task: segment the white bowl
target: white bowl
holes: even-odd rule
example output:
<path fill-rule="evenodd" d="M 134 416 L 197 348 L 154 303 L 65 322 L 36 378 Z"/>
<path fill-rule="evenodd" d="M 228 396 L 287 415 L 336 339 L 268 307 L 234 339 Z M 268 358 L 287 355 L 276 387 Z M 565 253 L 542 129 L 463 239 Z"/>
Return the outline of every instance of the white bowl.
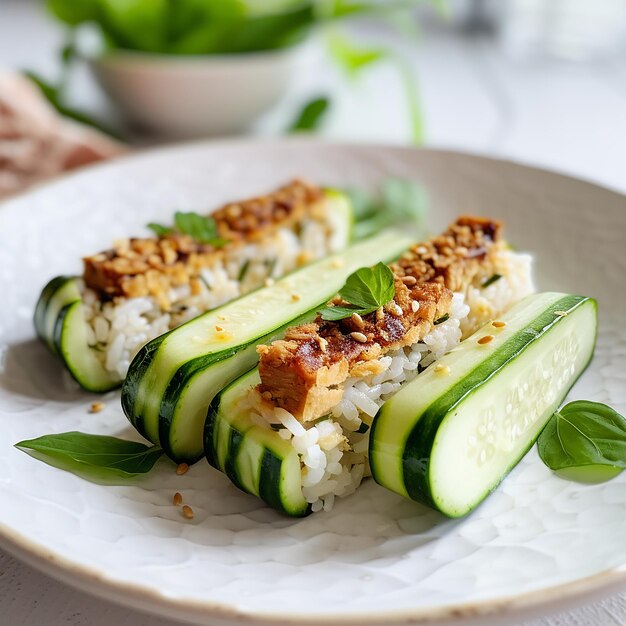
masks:
<path fill-rule="evenodd" d="M 160 134 L 178 138 L 229 134 L 243 131 L 261 115 L 278 102 L 304 58 L 304 45 L 274 51 L 225 55 L 187 56 L 162 55 L 121 50 L 88 60 L 93 74 L 103 89 L 122 112 L 135 124 Z"/>

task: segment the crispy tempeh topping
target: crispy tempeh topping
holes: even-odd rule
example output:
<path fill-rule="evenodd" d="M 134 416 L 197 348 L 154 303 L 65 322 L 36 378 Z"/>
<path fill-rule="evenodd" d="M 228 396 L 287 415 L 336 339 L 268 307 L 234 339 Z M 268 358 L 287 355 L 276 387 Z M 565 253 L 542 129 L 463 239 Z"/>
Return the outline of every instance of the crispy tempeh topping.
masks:
<path fill-rule="evenodd" d="M 478 274 L 490 266 L 490 252 L 500 235 L 501 223 L 477 217 L 461 217 L 441 235 L 421 244 L 416 245 L 390 266 L 395 276 L 395 298 L 383 308 L 366 316 L 326 322 L 319 316 L 311 323 L 289 328 L 284 339 L 256 348 L 260 356 L 259 368 L 261 383 L 257 390 L 274 405 L 286 409 L 302 422 L 316 419 L 329 411 L 342 397 L 342 384 L 351 374 L 355 374 L 389 351 L 418 342 L 432 329 L 434 322 L 449 312 L 453 291 L 464 290 Z M 338 296 L 332 303 L 342 304 Z"/>
<path fill-rule="evenodd" d="M 216 248 L 210 245 L 196 242 L 190 236 L 174 233 L 157 238 L 132 238 L 117 242 L 114 248 L 83 259 L 85 284 L 105 298 L 121 297 L 135 297 L 151 295 L 160 298 L 172 287 L 191 284 L 192 290 L 201 270 L 213 264 L 216 258 L 224 254 L 225 249 L 257 240 L 278 228 L 295 223 L 308 213 L 315 215 L 315 210 L 324 197 L 321 189 L 305 181 L 297 179 L 270 194 L 236 203 L 227 204 L 212 214 L 220 238 L 228 240 L 224 248 Z"/>

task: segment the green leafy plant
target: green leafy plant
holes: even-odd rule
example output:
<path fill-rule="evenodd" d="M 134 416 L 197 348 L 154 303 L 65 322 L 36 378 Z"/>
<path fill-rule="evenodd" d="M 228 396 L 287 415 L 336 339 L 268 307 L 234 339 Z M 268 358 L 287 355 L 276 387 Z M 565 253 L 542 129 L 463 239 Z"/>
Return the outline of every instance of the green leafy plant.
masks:
<path fill-rule="evenodd" d="M 422 186 L 412 181 L 394 178 L 386 181 L 379 190 L 373 193 L 360 189 L 350 189 L 346 190 L 354 207 L 356 220 L 353 231 L 354 238 L 359 240 L 370 236 L 374 233 L 393 225 L 406 225 L 415 231 L 416 238 L 422 237 L 426 234 L 424 229 L 428 201 L 426 192 Z"/>
<path fill-rule="evenodd" d="M 626 468 L 626 419 L 613 409 L 604 404 L 590 401 L 573 401 L 554 413 L 539 437 L 537 444 L 539 455 L 544 463 L 551 469 L 558 472 L 566 472 L 566 476 L 584 480 L 587 475 L 598 475 L 599 467 L 607 470 L 603 474 L 610 477 Z"/>
<path fill-rule="evenodd" d="M 329 107 L 330 101 L 329 97 L 318 97 L 306 103 L 296 119 L 289 128 L 290 132 L 305 131 L 311 131 L 315 130 L 323 119 Z"/>
<path fill-rule="evenodd" d="M 395 294 L 394 277 L 390 268 L 382 262 L 371 268 L 361 268 L 350 275 L 347 279 L 343 288 L 339 291 L 339 295 L 348 305 L 333 306 L 324 308 L 321 312 L 322 320 L 338 320 L 350 317 L 355 313 L 362 315 L 368 314 L 391 301 Z"/>
<path fill-rule="evenodd" d="M 20 441 L 15 446 L 51 464 L 73 472 L 90 474 L 101 478 L 114 477 L 130 477 L 150 471 L 163 452 L 159 446 L 148 446 L 144 444 L 108 436 L 96 435 L 73 431 L 59 434 L 45 435 L 35 439 Z"/>
<path fill-rule="evenodd" d="M 229 242 L 219 237 L 215 220 L 209 216 L 203 216 L 194 212 L 181 212 L 179 211 L 175 213 L 175 225 L 170 227 L 157 223 L 150 223 L 146 226 L 151 229 L 157 236 L 161 237 L 176 232 L 187 235 L 199 243 L 209 244 L 215 247 L 220 247 Z"/>
<path fill-rule="evenodd" d="M 405 17 L 413 8 L 425 0 L 175 0 L 47 0 L 47 7 L 54 17 L 68 26 L 71 32 L 85 23 L 96 27 L 108 51 L 129 50 L 172 55 L 232 54 L 274 50 L 291 46 L 305 39 L 316 29 L 360 16 L 375 16 L 388 22 L 395 28 L 406 33 L 413 20 Z M 413 71 L 404 60 L 385 47 L 365 47 L 356 45 L 336 28 L 329 30 L 327 42 L 331 58 L 352 78 L 374 63 L 387 58 L 397 66 L 405 94 L 413 141 L 418 144 L 423 141 L 423 126 L 418 87 Z M 307 103 L 288 131 L 313 131 L 321 124 L 329 108 L 328 98 L 318 98 Z M 55 103 L 62 103 L 66 71 L 63 80 L 56 87 Z M 70 44 L 63 49 L 62 56 L 66 62 L 75 55 L 71 37 Z M 443 0 L 429 0 L 443 13 Z M 58 109 L 64 114 L 71 114 L 71 109 Z M 86 115 L 80 114 L 87 123 L 92 122 Z"/>

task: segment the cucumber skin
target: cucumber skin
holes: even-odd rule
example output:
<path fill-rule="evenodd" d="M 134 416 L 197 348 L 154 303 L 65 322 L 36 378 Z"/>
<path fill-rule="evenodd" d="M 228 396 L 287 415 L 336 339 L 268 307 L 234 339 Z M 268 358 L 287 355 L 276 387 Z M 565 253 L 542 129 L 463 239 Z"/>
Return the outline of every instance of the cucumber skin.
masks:
<path fill-rule="evenodd" d="M 440 426 L 446 415 L 477 387 L 485 383 L 503 367 L 523 353 L 526 348 L 552 329 L 559 320 L 553 311 L 564 310 L 570 313 L 580 306 L 588 304 L 594 307 L 597 317 L 597 302 L 592 298 L 581 296 L 566 296 L 552 305 L 534 320 L 530 329 L 521 330 L 500 348 L 499 352 L 507 352 L 514 355 L 499 358 L 497 354 L 484 361 L 443 396 L 439 398 L 422 414 L 406 440 L 402 456 L 404 486 L 411 499 L 428 505 L 436 510 L 440 510 L 430 489 L 430 453 Z M 527 447 L 513 461 L 497 482 L 486 491 L 478 501 L 477 506 L 491 493 L 497 488 L 502 481 L 534 444 L 542 429 L 530 440 Z M 370 450 L 376 437 L 377 419 L 384 409 L 384 404 L 375 417 L 370 432 Z M 563 395 L 564 398 L 591 362 L 590 358 L 577 378 L 573 380 Z M 534 338 L 530 341 L 524 342 L 520 335 L 526 331 L 531 332 Z M 467 511 L 454 515 L 444 512 L 447 517 L 456 518 L 462 517 L 471 511 Z M 378 482 L 375 465 L 371 464 L 372 477 Z M 520 348 L 506 349 L 512 343 L 520 344 Z M 499 363 L 495 369 L 490 366 L 493 362 Z M 594 342 L 597 335 L 596 323 Z"/>
<path fill-rule="evenodd" d="M 53 277 L 43 289 L 36 304 L 33 321 L 37 336 L 48 345 L 53 342 L 53 338 L 47 336 L 45 332 L 45 317 L 49 303 L 52 297 L 67 281 L 77 278 L 73 276 L 62 276 Z"/>
<path fill-rule="evenodd" d="M 246 446 L 246 436 L 229 424 L 228 426 L 230 431 L 228 455 L 224 467 L 219 464 L 216 451 L 213 445 L 214 438 L 213 433 L 217 423 L 222 394 L 230 388 L 231 384 L 215 397 L 209 408 L 204 430 L 204 450 L 207 461 L 211 466 L 227 475 L 233 484 L 240 490 L 249 495 L 256 496 L 244 488 L 239 479 L 235 461 L 241 446 Z M 284 505 L 280 493 L 280 487 L 282 467 L 282 460 L 266 448 L 261 461 L 259 488 L 259 497 L 269 506 L 281 513 L 295 518 L 308 516 L 311 512 L 311 505 L 298 512 L 287 510 Z"/>
<path fill-rule="evenodd" d="M 135 401 L 138 396 L 139 388 L 145 374 L 161 344 L 172 331 L 171 330 L 146 343 L 133 359 L 129 368 L 127 376 L 122 385 L 121 402 L 123 411 L 135 429 L 143 436 L 147 438 L 144 426 L 143 417 L 140 411 L 135 411 Z"/>

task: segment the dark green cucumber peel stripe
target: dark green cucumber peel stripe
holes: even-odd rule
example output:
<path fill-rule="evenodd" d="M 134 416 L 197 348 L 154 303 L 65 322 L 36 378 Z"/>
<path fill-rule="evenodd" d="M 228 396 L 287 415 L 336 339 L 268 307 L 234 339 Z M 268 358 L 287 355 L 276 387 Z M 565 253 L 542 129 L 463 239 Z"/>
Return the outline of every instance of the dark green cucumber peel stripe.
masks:
<path fill-rule="evenodd" d="M 131 423 L 138 431 L 141 435 L 147 438 L 144 423 L 142 411 L 136 407 L 136 402 L 140 385 L 149 367 L 152 363 L 154 355 L 157 351 L 167 336 L 173 331 L 171 330 L 150 341 L 142 347 L 132 361 L 122 388 L 121 401 L 123 412 Z"/>
<path fill-rule="evenodd" d="M 76 381 L 80 383 L 76 377 L 69 364 L 64 357 L 61 347 L 61 341 L 63 333 L 63 329 L 66 317 L 69 312 L 71 307 L 75 304 L 76 300 L 63 306 L 60 310 L 55 321 L 51 343 L 53 344 L 55 353 L 63 362 L 65 366 Z"/>
<path fill-rule="evenodd" d="M 303 517 L 311 514 L 311 505 L 309 504 L 303 509 L 299 511 L 287 510 L 284 505 L 281 495 L 282 473 L 282 465 L 283 459 L 275 455 L 267 448 L 265 448 L 261 463 L 261 467 L 259 483 L 259 495 L 264 502 L 274 509 L 293 517 Z"/>
<path fill-rule="evenodd" d="M 214 439 L 214 434 L 217 423 L 218 415 L 222 398 L 222 394 L 218 394 L 211 403 L 209 407 L 205 423 L 203 436 L 204 446 L 204 453 L 207 460 L 211 466 L 221 471 L 222 469 L 218 461 L 217 452 L 214 447 L 213 443 Z"/>
<path fill-rule="evenodd" d="M 51 299 L 58 290 L 69 280 L 72 280 L 76 277 L 68 276 L 58 276 L 51 279 L 42 290 L 36 305 L 33 321 L 37 335 L 41 339 L 47 342 L 50 338 L 45 336 L 45 320 L 48 307 Z"/>
<path fill-rule="evenodd" d="M 224 466 L 223 471 L 229 478 L 234 485 L 242 491 L 247 492 L 240 480 L 237 469 L 237 456 L 246 436 L 237 429 L 228 424 L 227 426 L 229 430 L 228 445 L 228 450 Z"/>
<path fill-rule="evenodd" d="M 181 395 L 195 376 L 204 372 L 207 368 L 215 365 L 219 362 L 230 358 L 244 351 L 252 346 L 269 341 L 292 325 L 296 325 L 313 317 L 316 311 L 323 305 L 324 301 L 300 316 L 296 319 L 276 327 L 244 344 L 240 344 L 220 352 L 205 355 L 191 359 L 176 370 L 167 385 L 160 405 L 158 418 L 159 436 L 159 441 L 166 455 L 175 460 L 180 460 L 171 448 L 169 437 L 176 411 Z M 187 459 L 186 462 L 195 462 L 199 459 Z"/>
<path fill-rule="evenodd" d="M 437 432 L 444 417 L 451 411 L 470 393 L 486 383 L 502 369 L 521 354 L 538 339 L 542 337 L 562 321 L 560 316 L 555 315 L 555 311 L 565 311 L 569 313 L 592 299 L 580 296 L 567 296 L 553 304 L 527 327 L 519 331 L 497 349 L 491 357 L 481 363 L 443 396 L 438 399 L 424 411 L 406 439 L 402 457 L 403 475 L 404 486 L 412 499 L 435 505 L 429 485 L 428 476 L 431 450 Z"/>

